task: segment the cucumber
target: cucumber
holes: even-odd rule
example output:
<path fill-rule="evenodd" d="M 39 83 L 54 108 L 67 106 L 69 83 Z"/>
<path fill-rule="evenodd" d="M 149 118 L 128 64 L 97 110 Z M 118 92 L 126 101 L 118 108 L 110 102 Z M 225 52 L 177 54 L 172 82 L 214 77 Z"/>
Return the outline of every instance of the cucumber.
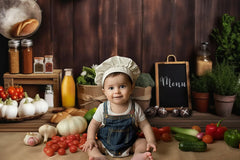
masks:
<path fill-rule="evenodd" d="M 196 137 L 190 135 L 180 134 L 182 133 L 178 133 L 174 135 L 174 138 L 178 141 L 198 141 L 200 140 Z"/>
<path fill-rule="evenodd" d="M 205 142 L 201 141 L 182 141 L 180 142 L 179 143 L 179 149 L 182 151 L 188 151 L 199 152 L 203 152 L 207 150 L 207 144 Z"/>

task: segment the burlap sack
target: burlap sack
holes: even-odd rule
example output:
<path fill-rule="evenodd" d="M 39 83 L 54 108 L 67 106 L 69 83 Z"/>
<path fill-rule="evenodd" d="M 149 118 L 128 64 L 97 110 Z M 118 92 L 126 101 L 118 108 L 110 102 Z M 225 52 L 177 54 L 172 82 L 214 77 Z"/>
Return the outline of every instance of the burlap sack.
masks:
<path fill-rule="evenodd" d="M 91 109 L 95 107 L 98 107 L 99 104 L 107 100 L 106 96 L 103 94 L 102 89 L 100 86 L 92 85 L 79 85 L 77 86 L 77 90 L 78 102 L 79 108 L 82 108 Z M 139 87 L 135 87 L 134 92 L 132 95 L 132 97 L 142 108 L 144 110 L 149 107 L 151 98 L 151 93 L 152 87 L 145 87 L 147 88 Z"/>

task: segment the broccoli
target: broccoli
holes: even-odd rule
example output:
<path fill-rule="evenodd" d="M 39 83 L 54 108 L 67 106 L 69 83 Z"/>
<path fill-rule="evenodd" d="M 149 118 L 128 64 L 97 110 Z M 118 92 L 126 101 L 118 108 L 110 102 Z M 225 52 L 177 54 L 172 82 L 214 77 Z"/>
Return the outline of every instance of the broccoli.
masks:
<path fill-rule="evenodd" d="M 155 85 L 155 81 L 154 81 L 149 73 L 141 73 L 136 82 L 136 86 L 143 87 L 148 87 L 149 86 L 154 87 Z"/>

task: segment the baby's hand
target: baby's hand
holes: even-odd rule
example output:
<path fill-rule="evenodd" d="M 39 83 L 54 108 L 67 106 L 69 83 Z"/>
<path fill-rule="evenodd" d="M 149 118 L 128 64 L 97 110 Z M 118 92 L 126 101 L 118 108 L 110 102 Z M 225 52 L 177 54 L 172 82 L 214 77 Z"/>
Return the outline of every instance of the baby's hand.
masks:
<path fill-rule="evenodd" d="M 152 152 L 152 151 L 155 152 L 156 150 L 156 144 L 154 143 L 149 142 L 148 144 L 147 142 L 147 148 L 146 149 L 147 151 Z"/>
<path fill-rule="evenodd" d="M 87 140 L 83 146 L 83 147 L 82 151 L 87 152 L 89 148 L 91 151 L 94 147 L 98 147 L 98 146 L 95 140 L 91 139 Z"/>

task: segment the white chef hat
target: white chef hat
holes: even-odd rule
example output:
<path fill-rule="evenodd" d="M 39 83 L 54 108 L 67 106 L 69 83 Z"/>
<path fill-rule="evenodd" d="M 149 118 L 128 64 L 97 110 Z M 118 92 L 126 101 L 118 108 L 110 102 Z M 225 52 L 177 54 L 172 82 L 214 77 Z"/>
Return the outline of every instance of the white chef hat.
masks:
<path fill-rule="evenodd" d="M 133 83 L 134 82 L 135 83 L 137 79 L 140 74 L 140 70 L 136 63 L 131 59 L 126 57 L 116 56 L 114 56 L 109 58 L 103 62 L 95 68 L 96 73 L 95 82 L 98 85 L 104 85 L 104 81 L 105 79 L 109 74 L 119 72 L 127 74 L 131 79 Z"/>

